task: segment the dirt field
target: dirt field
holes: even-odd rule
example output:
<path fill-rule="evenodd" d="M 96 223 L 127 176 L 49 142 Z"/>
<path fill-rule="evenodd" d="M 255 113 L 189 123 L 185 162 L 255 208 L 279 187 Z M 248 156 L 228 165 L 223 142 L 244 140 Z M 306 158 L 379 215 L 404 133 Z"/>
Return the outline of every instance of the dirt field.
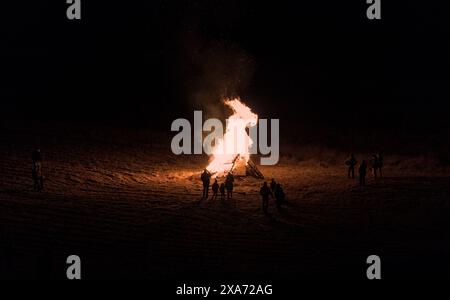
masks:
<path fill-rule="evenodd" d="M 449 225 L 450 172 L 441 168 L 436 174 L 424 169 L 427 158 L 386 157 L 385 177 L 376 181 L 369 176 L 367 187 L 360 188 L 355 180 L 348 180 L 338 154 L 336 162 L 318 159 L 299 160 L 294 153 L 283 157 L 276 167 L 260 167 L 268 179 L 274 177 L 283 184 L 289 203 L 281 214 L 271 202 L 269 217 L 261 213 L 258 191 L 262 181 L 251 178 L 239 178 L 236 182 L 234 199 L 230 201 L 201 201 L 200 172 L 207 162 L 207 157 L 177 157 L 170 153 L 168 137 L 141 132 L 112 130 L 108 131 L 72 130 L 46 126 L 24 130 L 2 129 L 0 144 L 0 278 L 65 278 L 66 257 L 74 253 L 82 258 L 83 278 L 216 279 L 248 278 L 253 279 L 346 278 L 365 279 L 368 255 L 377 254 L 382 258 L 383 278 L 450 278 L 449 256 L 450 252 Z M 31 176 L 31 151 L 36 147 L 42 148 L 44 160 L 45 188 L 41 193 L 33 191 Z"/>

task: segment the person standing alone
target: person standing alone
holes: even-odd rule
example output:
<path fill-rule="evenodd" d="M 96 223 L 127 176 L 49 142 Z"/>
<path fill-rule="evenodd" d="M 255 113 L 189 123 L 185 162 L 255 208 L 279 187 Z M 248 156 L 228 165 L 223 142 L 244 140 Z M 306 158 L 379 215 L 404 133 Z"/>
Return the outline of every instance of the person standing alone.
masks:
<path fill-rule="evenodd" d="M 33 164 L 32 169 L 32 176 L 34 183 L 34 190 L 39 192 L 43 190 L 43 184 L 42 163 L 42 157 L 40 149 L 38 149 L 34 151 L 33 150 L 32 157 Z"/>

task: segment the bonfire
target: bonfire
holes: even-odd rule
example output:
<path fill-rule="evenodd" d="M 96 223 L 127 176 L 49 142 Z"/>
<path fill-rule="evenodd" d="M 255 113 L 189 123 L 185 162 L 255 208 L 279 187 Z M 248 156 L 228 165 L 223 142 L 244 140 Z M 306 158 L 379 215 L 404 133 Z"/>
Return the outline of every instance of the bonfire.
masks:
<path fill-rule="evenodd" d="M 250 149 L 253 145 L 253 141 L 249 135 L 247 129 L 256 126 L 258 122 L 258 115 L 252 112 L 250 108 L 241 102 L 239 98 L 224 100 L 224 104 L 232 109 L 233 113 L 227 120 L 226 129 L 223 138 L 219 139 L 212 152 L 211 160 L 206 169 L 216 177 L 223 176 L 230 172 L 236 175 L 252 175 L 259 178 L 263 178 L 263 176 L 254 163 L 250 160 Z"/>

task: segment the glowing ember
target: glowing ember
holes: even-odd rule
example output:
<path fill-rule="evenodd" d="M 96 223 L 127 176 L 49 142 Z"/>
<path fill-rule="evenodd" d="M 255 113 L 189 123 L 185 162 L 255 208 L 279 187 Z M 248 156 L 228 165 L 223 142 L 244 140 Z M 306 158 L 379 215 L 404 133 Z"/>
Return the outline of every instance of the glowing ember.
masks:
<path fill-rule="evenodd" d="M 245 105 L 238 99 L 224 101 L 225 105 L 229 106 L 233 110 L 233 114 L 228 118 L 225 132 L 223 139 L 219 139 L 213 150 L 212 159 L 210 163 L 206 169 L 217 176 L 223 175 L 239 167 L 246 166 L 250 158 L 250 148 L 253 142 L 246 129 L 257 125 L 258 116 L 252 112 L 250 108 Z"/>

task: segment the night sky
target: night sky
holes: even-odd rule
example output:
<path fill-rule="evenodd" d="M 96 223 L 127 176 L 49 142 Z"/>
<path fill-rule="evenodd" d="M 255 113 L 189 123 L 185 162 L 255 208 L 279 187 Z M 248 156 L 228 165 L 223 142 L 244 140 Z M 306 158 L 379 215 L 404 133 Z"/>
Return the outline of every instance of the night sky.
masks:
<path fill-rule="evenodd" d="M 95 1 L 82 1 L 82 21 L 67 21 L 65 1 L 10 1 L 10 7 L 2 8 L 1 29 L 1 52 L 2 78 L 0 88 L 2 119 L 107 123 L 121 127 L 168 128 L 174 118 L 192 116 L 194 107 L 213 113 L 221 97 L 240 95 L 261 117 L 280 118 L 281 123 L 304 128 L 341 129 L 347 131 L 355 127 L 381 131 L 414 130 L 436 131 L 449 129 L 448 117 L 450 49 L 448 10 L 426 1 L 382 2 L 382 21 L 369 21 L 366 17 L 367 1 L 315 1 L 313 5 L 298 1 L 276 1 L 214 0 L 194 1 L 160 0 L 127 2 Z"/>

